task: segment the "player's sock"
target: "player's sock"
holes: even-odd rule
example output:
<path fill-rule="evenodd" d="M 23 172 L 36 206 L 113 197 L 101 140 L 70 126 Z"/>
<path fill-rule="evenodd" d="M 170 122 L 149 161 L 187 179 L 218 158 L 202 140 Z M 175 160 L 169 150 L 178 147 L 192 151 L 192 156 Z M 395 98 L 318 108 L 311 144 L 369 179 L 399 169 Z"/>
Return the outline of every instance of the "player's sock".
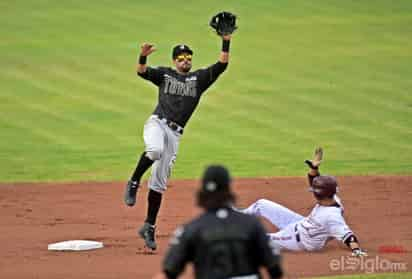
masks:
<path fill-rule="evenodd" d="M 139 183 L 141 178 L 148 168 L 150 168 L 154 161 L 149 158 L 146 156 L 146 152 L 143 152 L 141 156 L 134 172 L 131 178 L 132 181 L 135 181 Z"/>
<path fill-rule="evenodd" d="M 147 217 L 145 221 L 147 223 L 152 224 L 150 225 L 155 225 L 157 216 L 159 211 L 162 199 L 162 194 L 158 192 L 151 190 L 150 190 L 148 194 L 148 206 Z"/>

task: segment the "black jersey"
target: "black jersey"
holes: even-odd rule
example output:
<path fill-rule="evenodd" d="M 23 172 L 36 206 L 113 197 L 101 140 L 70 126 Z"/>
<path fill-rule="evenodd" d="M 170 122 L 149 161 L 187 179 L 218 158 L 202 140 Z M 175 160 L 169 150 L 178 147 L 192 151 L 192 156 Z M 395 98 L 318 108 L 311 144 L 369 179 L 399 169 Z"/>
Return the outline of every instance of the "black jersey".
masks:
<path fill-rule="evenodd" d="M 259 267 L 264 266 L 270 270 L 276 270 L 280 275 L 279 250 L 275 247 L 271 247 L 267 236 L 263 227 L 255 217 L 238 212 L 228 208 L 223 208 L 215 210 L 210 210 L 200 216 L 188 224 L 177 229 L 170 243 L 170 248 L 163 262 L 163 269 L 169 278 L 176 278 L 183 270 L 187 262 L 194 263 L 195 279 L 220 279 L 241 276 L 252 276 L 248 278 L 261 278 L 259 272 Z"/>
<path fill-rule="evenodd" d="M 217 62 L 209 67 L 185 74 L 181 74 L 169 67 L 160 67 L 154 68 L 149 66 L 143 74 L 138 73 L 138 75 L 150 81 L 159 87 L 158 103 L 153 113 L 176 123 L 183 127 L 184 127 L 194 111 L 199 102 L 201 95 L 218 77 L 226 68 L 228 64 L 226 63 Z"/>

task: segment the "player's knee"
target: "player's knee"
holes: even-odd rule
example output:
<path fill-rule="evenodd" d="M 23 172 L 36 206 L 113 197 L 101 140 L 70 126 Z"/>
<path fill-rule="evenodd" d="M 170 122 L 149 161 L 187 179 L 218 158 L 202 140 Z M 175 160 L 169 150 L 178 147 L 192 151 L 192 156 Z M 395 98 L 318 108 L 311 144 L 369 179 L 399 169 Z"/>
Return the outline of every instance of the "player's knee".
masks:
<path fill-rule="evenodd" d="M 270 201 L 266 199 L 261 199 L 257 200 L 256 204 L 260 205 L 261 206 L 269 203 Z"/>
<path fill-rule="evenodd" d="M 264 207 L 265 203 L 267 203 L 268 200 L 264 199 L 259 199 L 248 208 L 245 211 L 245 213 L 254 215 L 258 215 L 259 217 L 261 209 Z"/>
<path fill-rule="evenodd" d="M 271 200 L 265 199 L 259 199 L 256 203 L 256 209 L 259 213 L 259 215 L 261 211 L 265 209 L 270 208 L 273 203 L 273 202 L 269 201 Z"/>
<path fill-rule="evenodd" d="M 153 149 L 155 150 L 148 151 L 146 152 L 146 156 L 153 161 L 158 160 L 160 159 L 162 154 L 162 150 L 160 149 Z"/>

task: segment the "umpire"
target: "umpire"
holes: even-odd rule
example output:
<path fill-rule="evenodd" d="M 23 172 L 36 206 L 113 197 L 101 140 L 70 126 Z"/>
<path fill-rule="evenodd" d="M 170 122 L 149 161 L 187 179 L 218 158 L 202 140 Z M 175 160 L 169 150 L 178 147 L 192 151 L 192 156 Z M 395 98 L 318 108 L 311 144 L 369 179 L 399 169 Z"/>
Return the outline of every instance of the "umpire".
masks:
<path fill-rule="evenodd" d="M 261 278 L 259 271 L 260 266 L 265 266 L 272 278 L 279 278 L 283 275 L 280 263 L 279 248 L 270 245 L 263 227 L 256 218 L 233 210 L 231 205 L 235 202 L 235 197 L 230 188 L 231 181 L 227 168 L 217 165 L 212 165 L 207 168 L 204 174 L 201 187 L 197 194 L 197 203 L 205 212 L 189 223 L 177 229 L 170 243 L 170 247 L 163 262 L 163 273 L 155 277 L 173 279 L 178 277 L 185 268 L 186 263 L 190 262 L 194 263 L 195 279 L 224 279 L 233 278 L 256 279 Z"/>

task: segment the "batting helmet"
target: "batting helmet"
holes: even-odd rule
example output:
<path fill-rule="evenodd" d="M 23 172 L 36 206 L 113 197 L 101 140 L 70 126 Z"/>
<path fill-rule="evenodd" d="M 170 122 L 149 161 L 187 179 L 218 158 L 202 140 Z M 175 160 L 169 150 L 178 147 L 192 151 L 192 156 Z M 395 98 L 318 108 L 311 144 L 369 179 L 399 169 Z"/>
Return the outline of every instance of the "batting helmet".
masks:
<path fill-rule="evenodd" d="M 309 189 L 309 191 L 313 192 L 315 196 L 318 200 L 321 200 L 327 198 L 333 198 L 333 197 L 337 192 L 337 190 L 338 186 L 336 178 L 332 176 L 322 175 L 323 176 L 318 176 L 314 178 L 311 186 Z"/>
<path fill-rule="evenodd" d="M 202 207 L 208 209 L 223 207 L 234 201 L 235 197 L 230 188 L 231 180 L 230 175 L 228 171 L 225 167 L 218 165 L 210 165 L 205 171 L 202 180 L 202 184 L 197 194 L 197 204 Z"/>

